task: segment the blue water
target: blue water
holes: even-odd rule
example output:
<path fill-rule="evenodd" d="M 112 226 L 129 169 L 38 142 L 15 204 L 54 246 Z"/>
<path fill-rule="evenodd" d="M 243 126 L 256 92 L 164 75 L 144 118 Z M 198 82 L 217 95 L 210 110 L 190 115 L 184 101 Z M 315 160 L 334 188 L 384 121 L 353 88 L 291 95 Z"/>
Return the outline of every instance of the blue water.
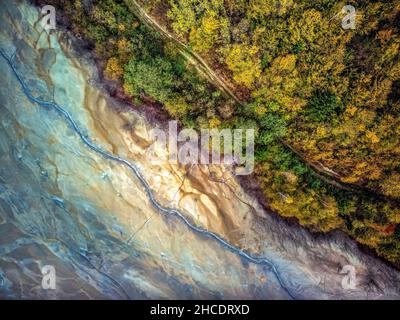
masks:
<path fill-rule="evenodd" d="M 126 160 L 102 150 L 88 139 L 87 135 L 84 135 L 70 114 L 61 106 L 53 102 L 41 100 L 33 96 L 22 78 L 18 73 L 12 61 L 13 57 L 8 57 L 1 48 L 0 50 L 0 54 L 7 62 L 21 86 L 23 91 L 28 98 L 28 99 L 42 107 L 47 108 L 53 108 L 69 123 L 71 127 L 85 145 L 91 149 L 91 150 L 100 154 L 106 158 L 119 163 L 128 167 L 140 181 L 148 196 L 152 204 L 159 212 L 177 217 L 180 221 L 184 223 L 192 230 L 200 234 L 214 239 L 227 249 L 237 254 L 252 263 L 260 264 L 264 264 L 270 268 L 276 277 L 283 289 L 287 292 L 290 297 L 295 298 L 294 294 L 286 286 L 283 282 L 279 273 L 275 265 L 266 259 L 261 257 L 255 257 L 242 250 L 235 247 L 227 242 L 216 234 L 207 230 L 201 228 L 194 225 L 181 213 L 178 210 L 164 207 L 157 202 L 149 186 L 135 165 Z M 62 200 L 58 199 L 53 200 L 58 204 L 63 204 Z"/>
<path fill-rule="evenodd" d="M 339 234 L 315 238 L 302 228 L 291 226 L 260 211 L 249 213 L 248 208 L 234 205 L 232 212 L 220 212 L 228 220 L 245 214 L 251 221 L 240 227 L 238 239 L 233 238 L 226 224 L 218 215 L 209 230 L 200 218 L 213 219 L 200 209 L 193 212 L 180 203 L 174 208 L 164 202 L 163 194 L 157 190 L 147 167 L 159 178 L 168 173 L 168 164 L 158 175 L 157 168 L 145 164 L 147 157 L 138 156 L 142 147 L 123 130 L 122 126 L 139 124 L 135 130 L 139 135 L 149 124 L 133 110 L 115 111 L 112 107 L 116 102 L 88 80 L 98 77 L 92 61 L 70 49 L 62 31 L 49 34 L 41 30 L 37 22 L 39 10 L 23 1 L 0 2 L 0 68 L 2 72 L 0 97 L 0 298 L 19 299 L 27 298 L 44 299 L 105 299 L 225 299 L 382 298 L 399 298 L 399 289 L 395 285 L 400 279 L 399 274 L 379 261 L 360 252 L 352 241 Z M 356 266 L 358 286 L 356 290 L 344 290 L 341 283 L 344 276 L 339 272 L 342 265 Z M 53 265 L 57 272 L 57 290 L 44 290 L 41 286 L 43 265 Z M 379 288 L 371 291 L 367 284 L 372 278 Z M 222 190 L 216 188 L 216 198 L 225 196 Z"/>

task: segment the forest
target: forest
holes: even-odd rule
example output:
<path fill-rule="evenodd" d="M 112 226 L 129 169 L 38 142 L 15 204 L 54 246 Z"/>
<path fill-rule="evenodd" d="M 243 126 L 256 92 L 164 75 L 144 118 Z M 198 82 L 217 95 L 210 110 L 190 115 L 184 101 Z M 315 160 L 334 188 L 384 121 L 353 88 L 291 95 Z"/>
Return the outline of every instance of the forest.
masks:
<path fill-rule="evenodd" d="M 49 0 L 45 4 L 51 4 L 64 13 L 74 34 L 91 42 L 95 55 L 102 67 L 105 80 L 119 83 L 137 108 L 150 99 L 172 118 L 178 120 L 184 128 L 254 128 L 256 133 L 256 169 L 252 177 L 258 184 L 270 208 L 282 216 L 294 218 L 314 232 L 326 232 L 339 228 L 390 262 L 400 267 L 400 5 L 399 1 L 267 0 L 144 0 L 138 2 L 154 20 L 190 51 L 200 56 L 227 86 L 237 99 L 230 96 L 203 74 L 183 55 L 180 47 L 140 20 L 132 7 L 134 0 L 75 1 Z M 355 29 L 344 29 L 341 24 L 346 14 L 342 12 L 343 5 L 352 5 L 356 10 Z"/>

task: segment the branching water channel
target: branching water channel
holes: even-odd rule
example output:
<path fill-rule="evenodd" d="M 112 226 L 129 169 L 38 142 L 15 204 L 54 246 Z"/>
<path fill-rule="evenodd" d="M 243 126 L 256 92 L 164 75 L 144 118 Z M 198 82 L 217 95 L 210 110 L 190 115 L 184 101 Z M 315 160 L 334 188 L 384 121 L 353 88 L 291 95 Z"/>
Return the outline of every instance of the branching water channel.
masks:
<path fill-rule="evenodd" d="M 0 48 L 0 54 L 10 67 L 14 75 L 20 84 L 25 95 L 30 101 L 44 108 L 56 110 L 59 115 L 67 122 L 85 145 L 94 152 L 101 155 L 105 158 L 116 162 L 129 168 L 140 182 L 144 189 L 151 204 L 162 214 L 175 217 L 186 225 L 191 230 L 196 233 L 213 239 L 225 248 L 238 255 L 242 258 L 252 263 L 267 266 L 274 274 L 283 290 L 293 299 L 297 299 L 284 282 L 278 270 L 274 264 L 266 258 L 252 255 L 229 243 L 218 235 L 201 227 L 196 226 L 184 216 L 181 212 L 176 209 L 162 206 L 155 198 L 151 189 L 137 167 L 132 163 L 122 158 L 108 152 L 102 149 L 91 141 L 83 131 L 77 124 L 69 112 L 55 102 L 47 101 L 42 100 L 33 96 L 30 90 L 17 70 L 14 61 L 15 54 L 11 56 L 8 55 Z"/>

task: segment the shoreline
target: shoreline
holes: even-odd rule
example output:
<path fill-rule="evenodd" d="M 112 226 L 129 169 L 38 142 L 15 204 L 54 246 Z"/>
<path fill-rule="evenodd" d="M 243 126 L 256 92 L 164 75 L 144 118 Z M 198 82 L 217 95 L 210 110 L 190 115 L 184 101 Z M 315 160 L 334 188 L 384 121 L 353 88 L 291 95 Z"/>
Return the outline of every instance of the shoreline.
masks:
<path fill-rule="evenodd" d="M 125 93 L 119 82 L 105 79 L 103 75 L 104 63 L 95 53 L 93 44 L 90 40 L 78 38 L 70 27 L 66 15 L 62 15 L 63 19 L 59 19 L 57 22 L 64 36 L 70 41 L 71 49 L 78 56 L 82 55 L 91 60 L 96 67 L 96 86 L 104 90 L 109 96 L 117 102 L 118 106 L 108 106 L 117 109 L 113 111 L 119 112 L 118 108 L 132 109 L 144 118 L 150 125 L 158 127 L 165 131 L 170 120 L 175 120 L 163 108 L 161 104 L 153 101 L 145 96 L 141 97 L 143 103 L 139 105 L 135 105 L 132 101 L 132 97 Z M 392 262 L 379 255 L 372 249 L 365 245 L 360 243 L 344 231 L 340 229 L 336 229 L 326 232 L 313 230 L 309 227 L 301 225 L 297 217 L 285 217 L 274 211 L 270 208 L 261 188 L 252 175 L 235 177 L 236 180 L 243 189 L 250 197 L 254 198 L 261 207 L 271 218 L 288 226 L 298 228 L 307 232 L 314 240 L 323 239 L 328 241 L 339 238 L 344 239 L 348 239 L 355 244 L 360 251 L 370 257 L 376 259 L 400 272 L 400 265 Z M 29 0 L 36 7 L 43 4 L 44 0 Z M 178 122 L 178 132 L 183 128 Z"/>
<path fill-rule="evenodd" d="M 5 248 L 25 249 L 18 258 L 24 255 L 40 261 L 54 257 L 57 272 L 72 263 L 76 267 L 69 271 L 65 281 L 57 284 L 57 297 L 80 296 L 76 286 L 93 286 L 93 290 L 83 296 L 89 298 L 99 294 L 119 298 L 156 297 L 175 298 L 224 298 L 289 299 L 273 273 L 275 266 L 285 284 L 297 298 L 314 299 L 399 299 L 400 274 L 385 263 L 361 252 L 354 242 L 339 232 L 323 235 L 313 235 L 303 227 L 294 226 L 264 210 L 256 199 L 240 186 L 228 166 L 194 166 L 188 176 L 184 166 L 167 162 L 165 149 L 157 143 L 150 147 L 152 126 L 137 108 L 110 97 L 98 75 L 92 53 L 82 51 L 83 46 L 72 48 L 72 38 L 61 30 L 48 36 L 35 22 L 39 20 L 37 8 L 21 3 L 1 11 L 6 26 L 4 48 L 8 58 L 16 51 L 15 65 L 17 78 L 27 81 L 22 89 L 4 61 L 2 65 L 4 73 L 2 124 L 4 128 L 2 136 L 2 148 L 5 152 L 2 163 L 5 191 L 2 196 L 11 209 L 0 210 L 0 216 L 5 222 L 2 226 L 9 235 L 14 234 L 20 239 L 27 238 L 28 244 L 6 239 Z M 29 265 L 19 269 L 19 259 L 9 267 L 1 266 L 11 283 L 31 284 Z M 349 291 L 343 285 L 344 272 L 350 264 L 357 275 L 357 287 Z M 20 292 L 20 297 L 46 296 L 40 290 Z M 87 266 L 90 262 L 92 281 L 83 276 Z M 12 285 L 5 295 L 18 294 L 18 286 Z M 46 253 L 31 250 L 39 245 L 49 249 Z M 46 110 L 26 99 L 26 94 L 44 106 Z M 14 21 L 19 21 L 17 35 L 14 30 Z M 127 291 L 128 297 L 122 293 L 118 283 Z M 14 254 L 12 249 L 1 261 Z M 43 86 L 44 95 L 36 92 Z M 37 221 L 37 229 L 29 226 Z M 156 162 L 150 162 L 154 153 Z M 24 237 L 20 231 L 29 233 Z"/>
<path fill-rule="evenodd" d="M 114 99 L 118 102 L 118 106 L 110 106 L 110 108 L 116 107 L 116 112 L 120 108 L 132 109 L 142 116 L 150 125 L 157 126 L 163 130 L 167 129 L 167 122 L 174 119 L 163 108 L 161 104 L 153 101 L 147 97 L 142 96 L 143 103 L 139 105 L 135 105 L 132 101 L 132 97 L 125 93 L 119 82 L 105 79 L 103 75 L 104 63 L 94 52 L 94 46 L 92 41 L 78 37 L 73 31 L 66 15 L 60 15 L 63 17 L 57 20 L 57 24 L 62 32 L 70 41 L 71 48 L 78 56 L 82 54 L 91 60 L 96 67 L 96 86 L 105 90 L 110 98 Z M 269 216 L 276 221 L 281 222 L 288 226 L 298 228 L 307 232 L 315 240 L 322 238 L 329 241 L 338 237 L 352 241 L 362 253 L 376 259 L 400 272 L 400 262 L 397 264 L 388 260 L 381 256 L 374 250 L 365 245 L 360 243 L 350 235 L 341 229 L 336 229 L 326 232 L 313 230 L 309 227 L 301 225 L 297 217 L 285 217 L 274 211 L 270 208 L 261 188 L 258 182 L 250 175 L 235 178 L 236 180 L 246 193 L 255 200 Z M 30 0 L 28 1 L 36 7 L 45 4 L 45 0 Z M 178 133 L 182 128 L 178 122 Z"/>

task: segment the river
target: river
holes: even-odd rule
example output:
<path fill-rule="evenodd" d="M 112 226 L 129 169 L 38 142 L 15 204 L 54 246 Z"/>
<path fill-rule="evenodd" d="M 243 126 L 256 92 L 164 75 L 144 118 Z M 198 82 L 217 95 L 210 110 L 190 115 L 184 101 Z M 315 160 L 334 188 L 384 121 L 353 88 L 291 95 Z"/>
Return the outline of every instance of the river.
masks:
<path fill-rule="evenodd" d="M 62 30 L 48 34 L 38 23 L 38 9 L 22 1 L 9 2 L 1 1 L 1 51 L 0 66 L 2 74 L 0 93 L 0 297 L 20 299 L 24 298 L 141 299 L 195 298 L 230 299 L 389 298 L 398 299 L 400 295 L 398 272 L 375 258 L 362 253 L 352 241 L 338 231 L 325 236 L 313 236 L 302 228 L 290 225 L 265 211 L 235 180 L 229 167 L 194 167 L 187 176 L 187 169 L 167 162 L 166 150 L 151 142 L 150 130 L 158 124 L 149 123 L 140 113 L 108 96 L 98 78 L 96 69 L 89 53 L 72 48 L 73 37 Z M 45 264 L 54 266 L 56 273 L 56 290 L 47 290 L 42 287 L 42 268 Z M 345 265 L 354 268 L 356 285 L 350 289 L 343 285 L 344 275 L 341 271 Z M 149 160 L 151 152 L 160 160 L 156 163 Z"/>

